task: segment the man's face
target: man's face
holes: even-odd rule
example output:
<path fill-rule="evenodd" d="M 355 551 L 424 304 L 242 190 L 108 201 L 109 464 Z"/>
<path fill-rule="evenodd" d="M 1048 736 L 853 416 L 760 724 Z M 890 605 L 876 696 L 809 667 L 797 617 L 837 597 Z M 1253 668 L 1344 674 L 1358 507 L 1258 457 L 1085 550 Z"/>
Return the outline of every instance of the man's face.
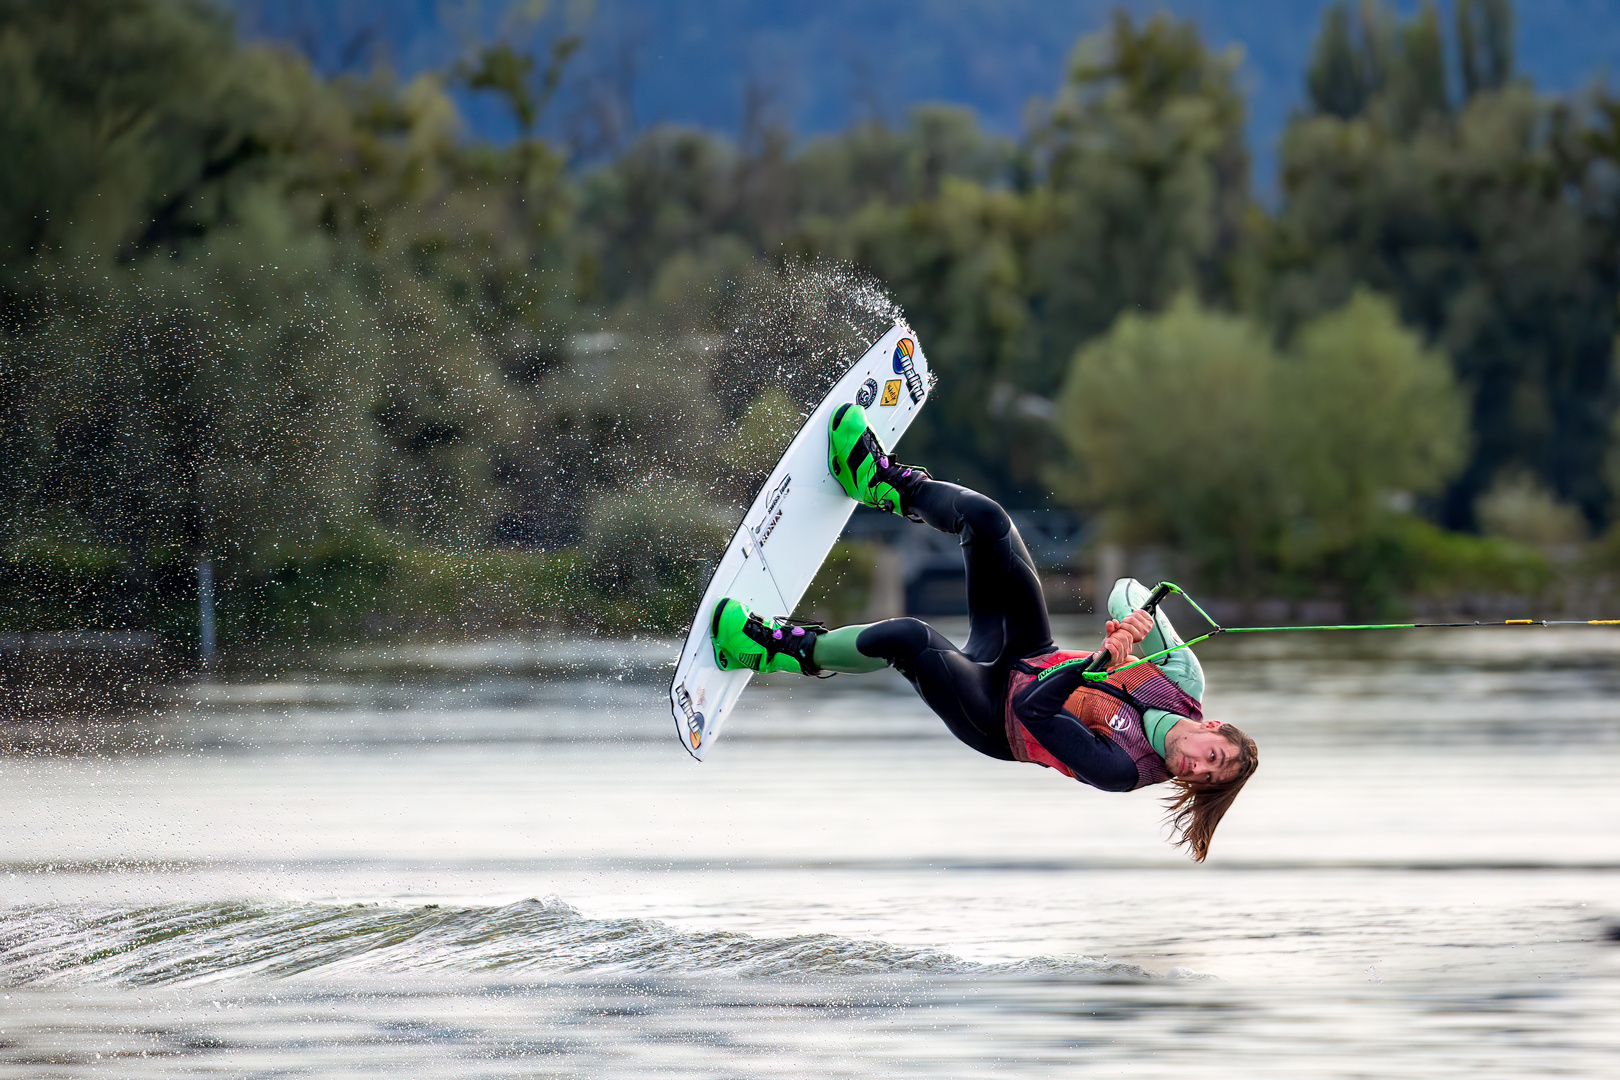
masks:
<path fill-rule="evenodd" d="M 1200 783 L 1223 783 L 1236 779 L 1239 768 L 1239 749 L 1219 731 L 1220 721 L 1205 721 L 1193 730 L 1183 735 L 1172 745 L 1167 747 L 1167 767 L 1177 779 Z"/>

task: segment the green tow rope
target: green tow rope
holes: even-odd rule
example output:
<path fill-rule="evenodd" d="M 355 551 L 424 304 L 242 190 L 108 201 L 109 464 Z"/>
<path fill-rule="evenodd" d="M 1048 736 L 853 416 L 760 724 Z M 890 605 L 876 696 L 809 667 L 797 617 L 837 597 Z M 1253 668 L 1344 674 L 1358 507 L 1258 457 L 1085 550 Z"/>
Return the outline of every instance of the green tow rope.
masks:
<path fill-rule="evenodd" d="M 1143 664 L 1153 662 L 1181 649 L 1185 649 L 1223 633 L 1248 633 L 1439 628 L 1524 626 L 1620 626 L 1620 619 L 1606 620 L 1551 620 L 1515 619 L 1495 621 L 1312 625 L 1304 626 L 1222 627 L 1180 587 L 1172 582 L 1161 582 L 1143 608 L 1152 614 L 1160 599 L 1172 592 L 1179 595 L 1212 627 L 1207 633 L 1180 644 L 1109 670 L 1086 670 L 1083 677 L 1089 681 L 1104 681 L 1113 674 Z M 1097 658 L 1095 654 L 1091 657 L 1073 659 L 1042 671 L 1037 678 L 1043 680 L 1054 672 L 1079 664 L 1090 666 Z"/>

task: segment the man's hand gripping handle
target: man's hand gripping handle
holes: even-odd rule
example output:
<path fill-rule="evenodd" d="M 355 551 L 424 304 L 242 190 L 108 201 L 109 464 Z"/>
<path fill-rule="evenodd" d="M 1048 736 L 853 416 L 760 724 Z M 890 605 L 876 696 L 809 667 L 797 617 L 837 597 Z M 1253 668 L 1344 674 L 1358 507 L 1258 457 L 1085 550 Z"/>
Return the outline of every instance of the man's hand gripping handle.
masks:
<path fill-rule="evenodd" d="M 1153 628 L 1153 617 L 1158 605 L 1175 587 L 1170 583 L 1164 581 L 1154 588 L 1142 606 L 1122 621 L 1109 620 L 1105 626 L 1105 641 L 1103 647 L 1094 654 L 1085 666 L 1087 672 L 1105 671 L 1127 662 L 1131 645 L 1144 639 Z"/>

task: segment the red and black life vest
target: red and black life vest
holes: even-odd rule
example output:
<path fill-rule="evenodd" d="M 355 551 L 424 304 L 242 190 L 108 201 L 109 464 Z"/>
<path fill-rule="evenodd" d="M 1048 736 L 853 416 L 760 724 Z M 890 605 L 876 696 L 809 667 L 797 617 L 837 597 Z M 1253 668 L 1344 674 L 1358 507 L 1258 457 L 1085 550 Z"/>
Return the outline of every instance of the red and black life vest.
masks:
<path fill-rule="evenodd" d="M 1146 708 L 1158 708 L 1201 722 L 1201 706 L 1153 663 L 1145 663 L 1111 674 L 1105 682 L 1084 682 L 1068 696 L 1063 709 L 1092 731 L 1118 745 L 1130 755 L 1137 766 L 1137 788 L 1167 781 L 1171 776 L 1162 757 L 1153 748 L 1144 728 L 1143 714 Z M 1058 651 L 1019 661 L 1010 675 L 1004 708 L 1007 737 L 1015 759 L 1051 767 L 1073 778 L 1076 774 L 1042 746 L 1014 713 L 1013 701 L 1042 671 L 1067 661 L 1090 657 L 1088 652 Z"/>

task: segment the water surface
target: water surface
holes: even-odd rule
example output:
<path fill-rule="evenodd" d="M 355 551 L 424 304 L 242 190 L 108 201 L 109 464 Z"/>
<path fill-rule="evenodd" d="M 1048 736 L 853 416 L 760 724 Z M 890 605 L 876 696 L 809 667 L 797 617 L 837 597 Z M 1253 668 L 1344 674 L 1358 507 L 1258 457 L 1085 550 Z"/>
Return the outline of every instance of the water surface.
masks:
<path fill-rule="evenodd" d="M 1240 722 L 1260 740 L 1263 766 L 1218 833 L 1209 863 L 1196 867 L 1165 842 L 1155 793 L 1099 794 L 1046 770 L 978 757 L 952 740 L 895 676 L 756 682 L 709 762 L 691 762 L 676 740 L 661 685 L 671 643 L 536 642 L 342 655 L 324 670 L 271 682 L 179 688 L 168 705 L 100 725 L 17 725 L 7 731 L 0 873 L 0 1076 L 1041 1076 L 1086 1070 L 1133 1076 L 1610 1076 L 1620 1045 L 1620 948 L 1605 941 L 1620 917 L 1619 633 L 1539 631 L 1225 641 L 1206 648 L 1210 714 Z"/>

